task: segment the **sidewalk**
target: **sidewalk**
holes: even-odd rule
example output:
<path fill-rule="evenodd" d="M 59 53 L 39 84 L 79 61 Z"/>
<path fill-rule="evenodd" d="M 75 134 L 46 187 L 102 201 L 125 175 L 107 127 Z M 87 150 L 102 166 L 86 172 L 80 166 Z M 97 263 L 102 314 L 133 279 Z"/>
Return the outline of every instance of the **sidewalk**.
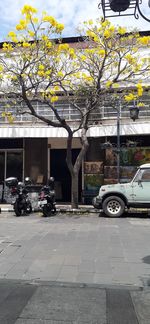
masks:
<path fill-rule="evenodd" d="M 103 287 L 80 284 L 67 284 L 51 282 L 33 282 L 1 280 L 0 283 L 0 289 L 2 293 L 0 296 L 0 324 L 55 324 L 138 324 L 150 324 L 150 309 L 149 305 L 150 297 L 150 291 L 129 290 L 125 287 Z"/>
<path fill-rule="evenodd" d="M 82 214 L 89 214 L 94 213 L 98 214 L 101 212 L 97 209 L 96 209 L 91 205 L 79 205 L 79 208 L 77 209 L 72 209 L 71 204 L 68 203 L 64 204 L 58 203 L 57 205 L 56 203 L 56 208 L 57 212 L 65 213 Z M 143 215 L 148 214 L 146 215 L 150 216 L 150 209 L 138 208 L 132 208 L 127 212 L 130 214 L 136 214 L 136 212 L 139 216 L 139 214 Z M 0 213 L 3 212 L 14 212 L 13 205 L 9 204 L 0 204 Z M 33 212 L 38 212 L 41 211 L 37 208 L 33 208 Z"/>
<path fill-rule="evenodd" d="M 95 209 L 94 208 L 92 205 L 79 205 L 79 208 L 77 209 L 73 209 L 71 208 L 71 204 L 63 204 L 59 203 L 61 204 L 56 204 L 56 208 L 58 212 L 64 212 L 81 213 L 90 213 L 88 212 L 93 213 L 99 213 L 99 211 Z M 13 205 L 9 204 L 0 204 L 1 213 L 2 212 L 12 212 L 13 210 Z M 32 210 L 34 211 L 38 211 L 38 209 L 34 209 L 36 210 Z"/>

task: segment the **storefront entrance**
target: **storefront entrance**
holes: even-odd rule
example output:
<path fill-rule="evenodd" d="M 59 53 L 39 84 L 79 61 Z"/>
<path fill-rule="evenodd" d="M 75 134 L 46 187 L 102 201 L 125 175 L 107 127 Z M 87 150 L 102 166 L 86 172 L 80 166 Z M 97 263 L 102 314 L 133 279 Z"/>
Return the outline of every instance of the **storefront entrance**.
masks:
<path fill-rule="evenodd" d="M 56 199 L 57 201 L 70 202 L 71 200 L 71 178 L 66 162 L 66 149 L 51 149 L 50 152 L 50 175 L 54 177 L 55 179 Z M 79 189 L 79 200 L 81 199 L 82 181 L 81 171 L 80 169 L 79 176 L 79 186 L 78 191 Z M 73 157 L 74 162 L 79 152 L 79 149 L 73 149 L 72 151 Z"/>
<path fill-rule="evenodd" d="M 6 150 L 8 149 L 4 150 L 0 150 L 0 182 L 2 183 L 6 178 L 11 177 L 17 177 L 19 181 L 22 181 L 23 177 L 23 150 L 10 149 Z"/>
<path fill-rule="evenodd" d="M 9 177 L 15 177 L 20 181 L 22 181 L 23 177 L 23 150 L 21 149 L 3 149 L 5 150 L 0 150 L 0 201 L 2 202 L 6 202 L 10 203 L 11 201 L 9 189 L 5 186 L 5 184 L 4 180 Z"/>

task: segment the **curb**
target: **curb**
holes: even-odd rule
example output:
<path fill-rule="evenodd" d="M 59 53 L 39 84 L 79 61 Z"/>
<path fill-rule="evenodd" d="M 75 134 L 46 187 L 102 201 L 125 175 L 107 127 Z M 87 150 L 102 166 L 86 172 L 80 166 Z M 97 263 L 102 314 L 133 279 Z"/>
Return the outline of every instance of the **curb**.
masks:
<path fill-rule="evenodd" d="M 95 214 L 96 213 L 100 213 L 100 211 L 93 208 L 86 208 L 82 207 L 77 209 L 73 209 L 70 207 L 60 207 L 59 209 L 59 205 L 57 208 L 56 206 L 56 212 L 64 213 L 81 214 L 87 214 L 91 213 Z M 13 206 L 9 206 L 7 207 L 0 207 L 0 213 L 5 212 L 12 212 L 14 211 Z M 33 212 L 39 212 L 42 211 L 37 208 L 33 208 Z"/>
<path fill-rule="evenodd" d="M 0 283 L 3 283 L 5 280 L 5 283 L 9 283 L 10 282 L 15 285 L 20 285 L 24 284 L 29 285 L 43 286 L 54 287 L 75 288 L 89 288 L 103 290 L 107 289 L 122 290 L 136 291 L 143 291 L 145 290 L 143 286 L 138 285 L 122 284 L 117 283 L 107 284 L 90 283 L 78 282 L 73 283 L 73 282 L 54 281 L 48 280 L 50 281 L 45 280 L 35 279 L 26 280 L 28 279 L 9 279 L 5 278 L 5 279 L 0 278 Z"/>
<path fill-rule="evenodd" d="M 5 212 L 13 212 L 13 208 L 2 208 L 4 207 L 0 208 L 0 213 Z"/>

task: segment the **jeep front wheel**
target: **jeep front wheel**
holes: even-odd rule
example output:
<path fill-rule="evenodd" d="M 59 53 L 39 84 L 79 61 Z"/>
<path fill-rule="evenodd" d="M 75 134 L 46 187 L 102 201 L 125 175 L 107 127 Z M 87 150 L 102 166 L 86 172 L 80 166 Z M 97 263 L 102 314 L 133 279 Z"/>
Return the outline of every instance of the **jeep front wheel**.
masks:
<path fill-rule="evenodd" d="M 102 205 L 103 210 L 105 214 L 106 215 L 110 217 L 120 217 L 124 212 L 125 208 L 125 204 L 123 200 L 119 197 L 115 196 L 109 196 L 111 197 L 107 197 L 104 201 Z"/>

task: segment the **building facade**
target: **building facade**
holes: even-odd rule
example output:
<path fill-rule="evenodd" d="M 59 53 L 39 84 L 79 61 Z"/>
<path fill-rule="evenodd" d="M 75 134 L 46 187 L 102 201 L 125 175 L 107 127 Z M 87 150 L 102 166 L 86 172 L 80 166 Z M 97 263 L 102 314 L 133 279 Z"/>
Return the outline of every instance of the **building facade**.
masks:
<path fill-rule="evenodd" d="M 1 98 L 0 109 L 1 116 L 0 121 L 0 183 L 2 189 L 2 184 L 7 177 L 13 176 L 21 180 L 28 175 L 32 180 L 33 184 L 45 184 L 50 176 L 55 177 L 56 200 L 66 202 L 71 201 L 71 178 L 66 163 L 67 132 L 62 128 L 55 128 L 46 125 L 30 115 L 22 115 L 16 114 L 13 124 L 8 123 L 7 117 L 2 117 L 2 113 L 5 109 Z M 118 157 L 117 146 L 117 112 L 111 106 L 111 102 L 107 103 L 98 108 L 96 112 L 92 112 L 90 118 L 90 126 L 88 132 L 89 148 L 79 174 L 79 200 L 87 202 L 84 193 L 94 194 L 101 184 L 113 183 L 117 181 L 117 161 Z M 120 180 L 123 182 L 129 181 L 133 175 L 137 166 L 146 162 L 150 162 L 150 96 L 147 92 L 143 98 L 145 106 L 140 108 L 139 117 L 136 121 L 131 120 L 129 109 L 132 108 L 132 103 L 125 108 L 120 107 L 120 113 L 119 117 L 120 129 L 119 135 L 120 141 Z M 58 101 L 55 105 L 59 111 L 60 115 L 66 119 L 71 124 L 76 123 L 80 117 L 68 103 Z M 52 112 L 45 106 L 35 102 L 34 104 L 37 111 L 53 120 L 55 117 Z M 80 131 L 74 137 L 72 152 L 74 161 L 81 147 L 80 138 Z M 72 44 L 77 42 L 76 38 L 66 39 L 64 41 Z M 110 143 L 107 146 L 103 143 Z M 16 113 L 19 108 L 16 107 Z M 14 116 L 14 107 L 12 110 Z"/>

